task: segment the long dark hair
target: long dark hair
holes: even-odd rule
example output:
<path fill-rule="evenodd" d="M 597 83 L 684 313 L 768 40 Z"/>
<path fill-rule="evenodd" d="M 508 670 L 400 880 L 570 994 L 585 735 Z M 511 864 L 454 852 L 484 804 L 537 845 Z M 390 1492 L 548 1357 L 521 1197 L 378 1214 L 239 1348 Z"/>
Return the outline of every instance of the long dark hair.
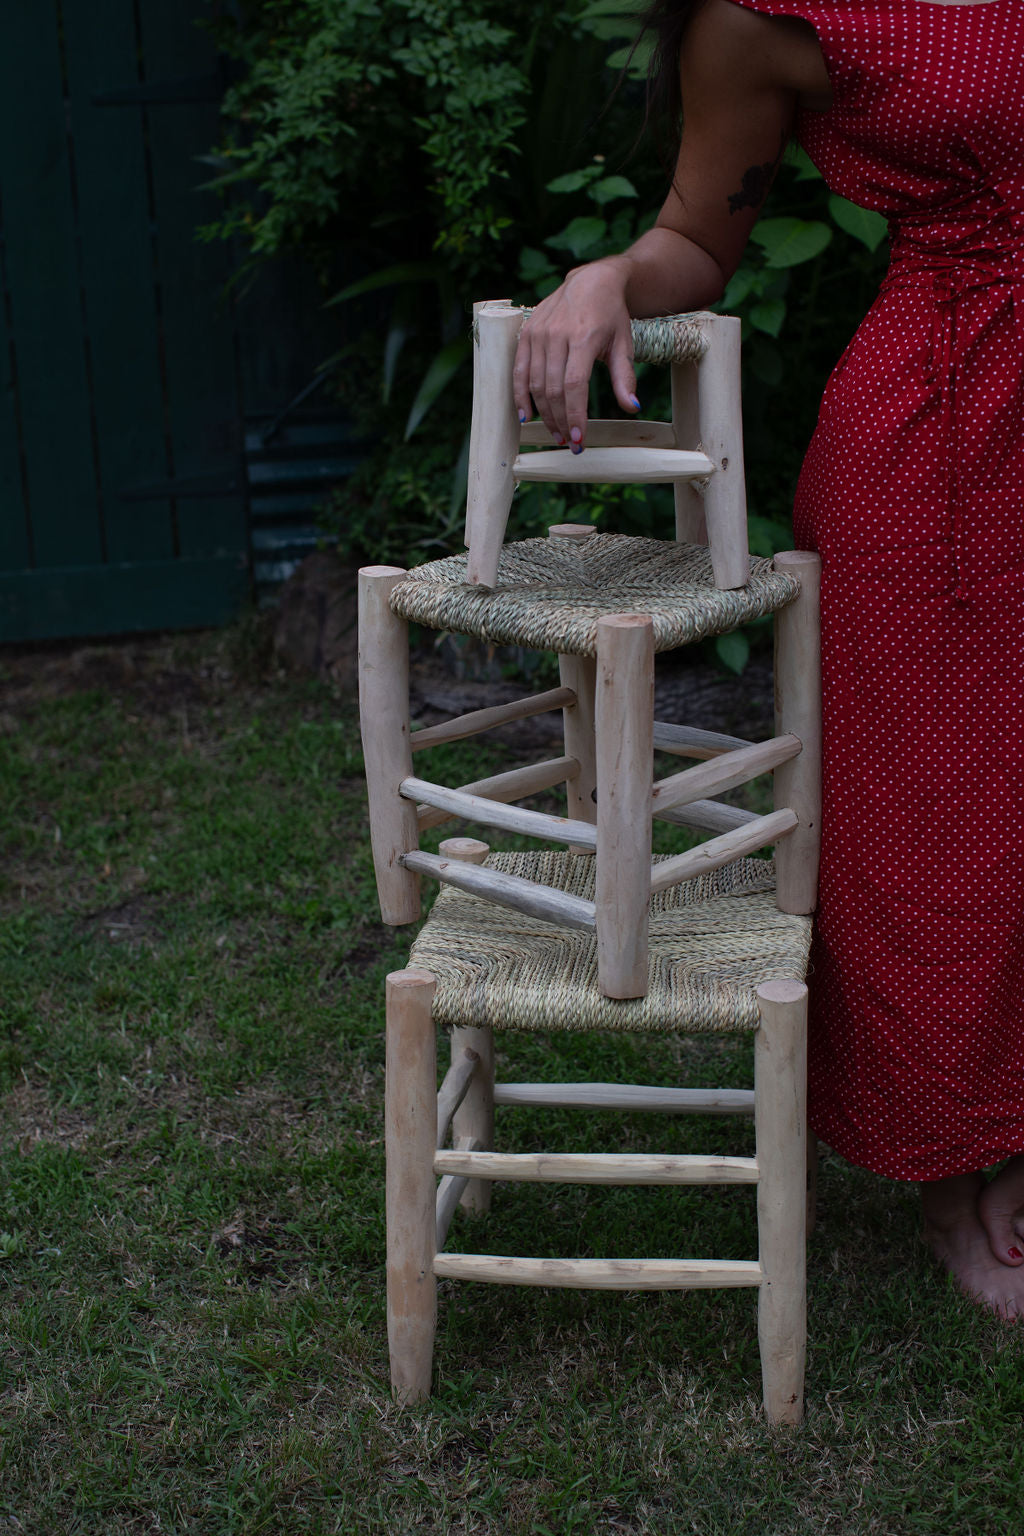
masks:
<path fill-rule="evenodd" d="M 682 123 L 679 60 L 685 32 L 703 0 L 652 0 L 640 18 L 640 39 L 650 35 L 653 43 L 648 69 L 645 128 L 654 128 L 659 147 L 670 162 L 674 160 Z"/>

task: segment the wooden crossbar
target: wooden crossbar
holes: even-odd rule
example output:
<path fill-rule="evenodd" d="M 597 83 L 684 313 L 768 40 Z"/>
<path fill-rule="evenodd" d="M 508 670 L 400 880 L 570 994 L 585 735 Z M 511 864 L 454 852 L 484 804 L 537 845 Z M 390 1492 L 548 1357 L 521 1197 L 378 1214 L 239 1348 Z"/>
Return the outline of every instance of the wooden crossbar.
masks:
<path fill-rule="evenodd" d="M 654 748 L 670 754 L 700 758 L 710 758 L 753 745 L 749 740 L 721 733 L 665 722 L 654 721 Z"/>
<path fill-rule="evenodd" d="M 587 449 L 607 447 L 642 446 L 657 448 L 674 448 L 676 444 L 675 430 L 671 422 L 628 419 L 594 419 L 587 422 Z M 554 440 L 544 423 L 538 420 L 524 424 L 520 432 L 520 446 L 554 448 Z"/>
<path fill-rule="evenodd" d="M 559 687 L 540 694 L 470 712 L 411 734 L 410 743 L 413 752 L 469 737 L 508 723 L 575 704 L 576 700 L 573 690 Z"/>
<path fill-rule="evenodd" d="M 435 1203 L 435 1243 L 438 1250 L 443 1249 L 453 1215 L 469 1181 L 464 1175 L 447 1175 L 439 1182 Z M 474 1151 L 480 1143 L 475 1137 L 466 1136 L 458 1139 L 456 1143 L 457 1151 Z"/>
<path fill-rule="evenodd" d="M 712 839 L 696 848 L 652 866 L 651 894 L 666 889 L 679 882 L 711 871 L 772 843 L 792 831 L 798 824 L 798 816 L 789 808 L 756 818 L 745 826 Z"/>
<path fill-rule="evenodd" d="M 655 783 L 653 794 L 654 813 L 728 790 L 772 769 L 798 755 L 802 748 L 801 740 L 795 735 L 787 734 L 731 751 Z"/>
<path fill-rule="evenodd" d="M 598 1154 L 541 1153 L 511 1154 L 488 1151 L 464 1152 L 439 1149 L 434 1158 L 434 1172 L 441 1174 L 458 1174 L 474 1178 L 531 1182 L 615 1185 L 754 1184 L 759 1180 L 757 1159 L 714 1155 Z"/>
<path fill-rule="evenodd" d="M 678 807 L 656 809 L 653 813 L 656 820 L 716 832 L 725 832 L 744 826 L 757 819 L 757 813 L 714 800 L 697 800 Z"/>
<path fill-rule="evenodd" d="M 701 1289 L 706 1288 L 760 1286 L 764 1275 L 758 1262 L 744 1261 L 679 1259 L 544 1259 L 491 1255 L 437 1253 L 433 1266 L 435 1276 L 503 1284 L 530 1285 L 582 1289 L 623 1290 Z"/>
<path fill-rule="evenodd" d="M 670 483 L 677 480 L 700 479 L 713 474 L 716 467 L 711 458 L 701 452 L 669 448 L 636 447 L 616 448 L 589 447 L 579 456 L 562 450 L 534 452 L 516 457 L 511 470 L 516 481 L 596 483 Z"/>
<path fill-rule="evenodd" d="M 510 770 L 460 786 L 457 792 L 468 795 L 476 795 L 494 801 L 507 802 L 525 798 L 577 777 L 581 766 L 575 757 L 565 756 Z M 439 825 L 455 818 L 455 813 L 423 805 L 417 809 L 419 831 Z"/>
<path fill-rule="evenodd" d="M 419 801 L 447 813 L 447 817 L 456 817 L 487 826 L 492 826 L 534 837 L 589 849 L 596 849 L 596 827 L 589 823 L 535 811 L 437 785 L 415 777 L 403 779 L 398 791 L 404 799 Z"/>
<path fill-rule="evenodd" d="M 415 850 L 399 855 L 398 862 L 407 869 L 451 884 L 499 904 L 544 920 L 584 930 L 593 930 L 595 926 L 595 908 L 594 903 L 516 876 Z"/>
<path fill-rule="evenodd" d="M 495 1083 L 494 1103 L 501 1106 L 575 1107 L 613 1110 L 714 1115 L 752 1114 L 754 1109 L 754 1090 L 724 1089 L 687 1089 L 593 1082 L 589 1083 Z"/>
<path fill-rule="evenodd" d="M 479 1055 L 474 1051 L 466 1049 L 453 1061 L 446 1074 L 437 1096 L 437 1148 L 443 1147 L 455 1112 L 464 1099 L 480 1061 Z"/>

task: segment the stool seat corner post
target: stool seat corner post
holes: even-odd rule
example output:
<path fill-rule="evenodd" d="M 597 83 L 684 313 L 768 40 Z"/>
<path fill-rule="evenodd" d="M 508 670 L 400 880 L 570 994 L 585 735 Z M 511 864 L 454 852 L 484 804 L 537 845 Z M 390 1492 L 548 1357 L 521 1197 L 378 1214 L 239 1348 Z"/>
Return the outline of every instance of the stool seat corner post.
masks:
<path fill-rule="evenodd" d="M 436 1281 L 433 1268 L 436 1251 L 436 1184 L 433 1167 L 437 1130 L 436 1034 L 432 1017 L 432 1003 L 436 982 L 428 971 L 409 969 L 390 974 L 386 982 L 385 1128 L 387 1260 L 387 1321 L 392 1387 L 396 1401 L 405 1404 L 420 1402 L 430 1395 L 436 1316 Z"/>
<path fill-rule="evenodd" d="M 799 551 L 777 553 L 774 564 L 777 571 L 798 577 L 800 595 L 775 615 L 776 732 L 794 735 L 802 742 L 799 754 L 776 767 L 774 781 L 775 809 L 789 807 L 798 817 L 796 828 L 778 843 L 775 851 L 776 899 L 780 911 L 798 915 L 812 913 L 816 908 L 822 819 L 820 611 L 821 561 L 817 554 Z"/>
<path fill-rule="evenodd" d="M 514 465 L 519 451 L 520 426 L 513 396 L 512 375 L 523 310 L 509 304 L 496 302 L 474 305 L 474 375 L 467 490 L 466 541 L 468 547 L 467 582 L 492 588 L 496 584 L 499 558 L 515 487 Z"/>
<path fill-rule="evenodd" d="M 409 650 L 407 621 L 390 608 L 391 593 L 407 573 L 396 567 L 366 567 L 359 572 L 358 597 L 359 698 L 361 730 L 367 786 L 370 838 L 382 919 L 388 925 L 397 926 L 417 921 L 421 912 L 419 878 L 400 864 L 400 855 L 418 848 L 419 830 L 415 804 L 400 797 L 400 783 L 413 775 L 409 702 Z"/>
<path fill-rule="evenodd" d="M 721 589 L 735 589 L 747 585 L 750 575 L 741 404 L 741 321 L 735 317 L 718 315 L 709 327 L 709 347 L 697 365 L 700 447 L 717 466 L 707 482 L 704 497 L 706 526 L 715 583 Z"/>
<path fill-rule="evenodd" d="M 766 1417 L 771 1423 L 791 1425 L 802 1422 L 806 1347 L 806 1069 L 807 987 L 798 980 L 780 980 L 762 984 L 756 991 L 761 1020 L 755 1038 L 755 1138 L 759 1177 L 757 1198 L 759 1243 L 762 1280 L 759 1296 L 758 1326 Z"/>
<path fill-rule="evenodd" d="M 604 996 L 620 999 L 645 996 L 648 986 L 648 932 L 651 889 L 651 835 L 652 827 L 654 656 L 653 624 L 649 615 L 619 614 L 598 620 L 595 712 L 597 797 L 597 837 L 595 906 L 599 985 Z"/>

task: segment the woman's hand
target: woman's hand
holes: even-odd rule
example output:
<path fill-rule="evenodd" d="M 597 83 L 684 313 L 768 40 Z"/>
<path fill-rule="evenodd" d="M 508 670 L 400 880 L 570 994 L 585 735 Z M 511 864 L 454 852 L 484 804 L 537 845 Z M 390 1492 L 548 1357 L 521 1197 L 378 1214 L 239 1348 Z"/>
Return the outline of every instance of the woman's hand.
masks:
<path fill-rule="evenodd" d="M 608 366 L 615 395 L 623 411 L 638 412 L 630 322 L 625 295 L 631 264 L 628 257 L 611 257 L 571 271 L 561 286 L 536 307 L 521 332 L 514 368 L 514 400 L 522 422 L 530 418 L 536 410 L 559 445 L 568 443 L 574 453 L 582 452 L 586 437 L 589 382 L 595 360 L 602 359 Z"/>

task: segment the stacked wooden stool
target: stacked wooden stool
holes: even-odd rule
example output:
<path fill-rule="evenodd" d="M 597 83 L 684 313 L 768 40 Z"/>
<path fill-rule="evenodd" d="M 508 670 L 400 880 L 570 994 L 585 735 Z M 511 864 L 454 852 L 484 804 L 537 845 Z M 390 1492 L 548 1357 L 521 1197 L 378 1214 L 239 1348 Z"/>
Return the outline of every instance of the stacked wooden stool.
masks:
<path fill-rule="evenodd" d="M 403 970 L 387 978 L 388 1333 L 395 1393 L 404 1402 L 429 1395 L 438 1277 L 603 1289 L 757 1286 L 765 1409 L 774 1422 L 797 1422 L 804 1401 L 805 977 L 817 876 L 820 706 L 817 557 L 796 553 L 750 562 L 746 548 L 736 320 L 705 314 L 635 325 L 635 350 L 672 367 L 672 421 L 592 423 L 585 454 L 554 450 L 536 425 L 520 429 L 511 400 L 511 362 L 523 313 L 502 302 L 475 308 L 476 358 L 466 555 L 413 569 L 371 567 L 360 573 L 360 697 L 374 859 L 384 921 L 398 925 L 419 919 L 421 876 L 440 880 L 443 888 Z M 486 1211 L 493 1180 L 614 1184 L 756 1184 L 759 1258 L 751 1262 L 696 1257 L 551 1259 L 443 1251 L 455 1205 Z M 756 1080 L 752 1093 L 583 1083 L 497 1083 L 494 1071 L 493 1030 L 754 1031 Z M 776 615 L 776 736 L 754 743 L 653 716 L 654 655 L 770 614 Z M 754 1114 L 754 1157 L 495 1151 L 495 1106 L 537 1105 L 656 1109 L 671 1113 Z M 410 720 L 408 622 L 558 653 L 561 687 L 413 732 Z M 586 527 L 553 527 L 548 538 L 502 546 L 514 484 L 529 478 L 666 481 L 676 484 L 677 542 L 598 534 Z M 563 713 L 562 754 L 455 787 L 414 774 L 413 753 L 553 709 Z M 435 856 L 418 848 L 421 831 L 454 819 L 560 844 L 563 851 L 493 853 L 472 838 L 449 839 Z M 652 818 L 678 822 L 713 834 L 688 853 L 652 858 Z M 766 771 L 774 771 L 775 809 L 760 816 L 715 798 Z M 515 803 L 565 784 L 565 817 Z M 654 750 L 697 760 L 693 766 L 654 782 Z M 436 1028 L 451 1030 L 452 1061 L 439 1091 L 436 1073 Z M 775 863 L 747 856 L 775 844 Z"/>

